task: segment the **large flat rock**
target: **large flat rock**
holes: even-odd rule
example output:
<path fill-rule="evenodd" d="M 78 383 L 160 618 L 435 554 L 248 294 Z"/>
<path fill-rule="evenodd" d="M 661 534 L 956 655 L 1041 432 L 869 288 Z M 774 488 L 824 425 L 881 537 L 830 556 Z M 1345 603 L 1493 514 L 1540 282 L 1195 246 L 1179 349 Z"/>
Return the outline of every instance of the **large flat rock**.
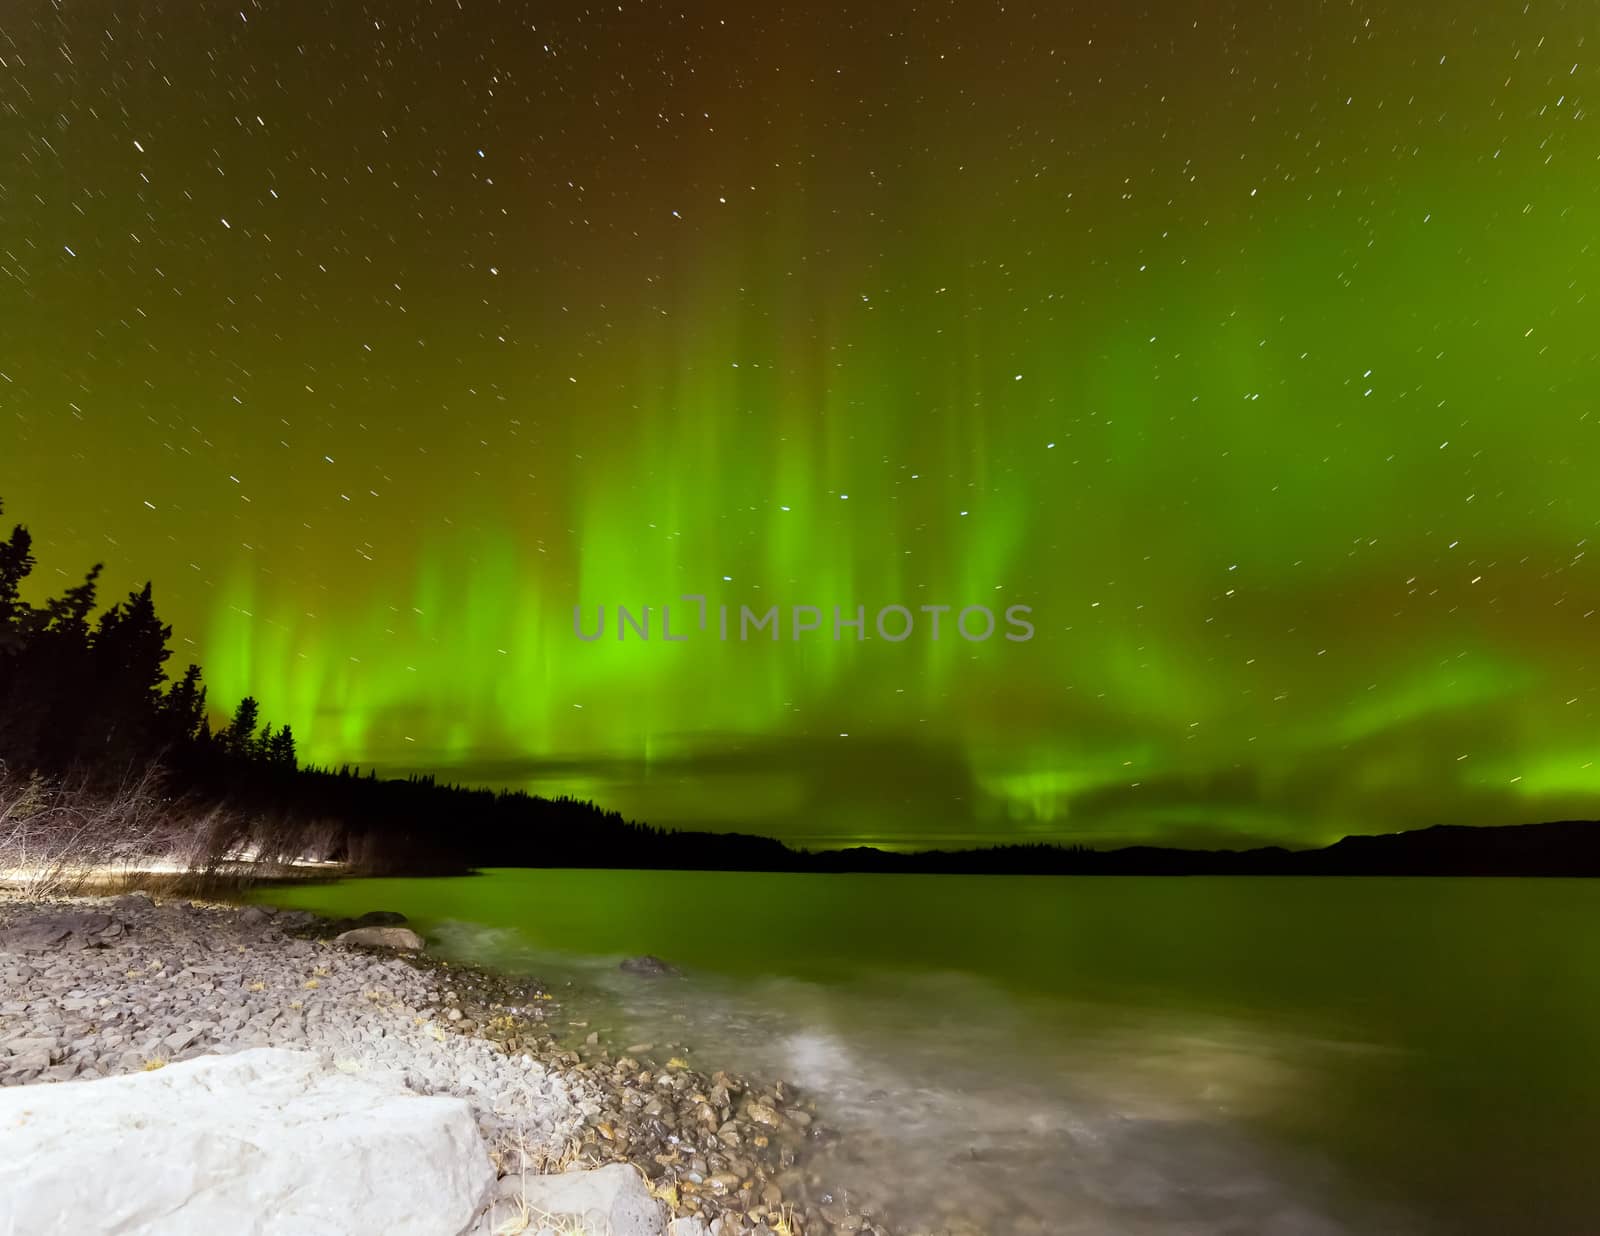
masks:
<path fill-rule="evenodd" d="M 324 1067 L 312 1053 L 257 1048 L 229 1056 L 207 1056 L 143 1074 L 90 1081 L 0 1089 L 0 1236 L 44 1236 L 51 1233 L 154 1234 L 165 1236 L 453 1236 L 469 1228 L 496 1179 L 468 1105 L 459 1099 L 417 1096 L 392 1079 L 363 1077 Z"/>

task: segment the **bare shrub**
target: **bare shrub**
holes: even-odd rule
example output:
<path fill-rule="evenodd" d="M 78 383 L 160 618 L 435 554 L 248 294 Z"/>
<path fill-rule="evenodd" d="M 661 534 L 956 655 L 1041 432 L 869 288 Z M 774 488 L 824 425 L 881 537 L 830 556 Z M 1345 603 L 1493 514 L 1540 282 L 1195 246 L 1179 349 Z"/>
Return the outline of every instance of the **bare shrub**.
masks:
<path fill-rule="evenodd" d="M 73 892 L 92 872 L 150 863 L 172 847 L 171 823 L 161 791 L 161 772 L 155 766 L 134 771 L 110 788 L 94 787 L 85 777 L 52 781 L 35 774 L 20 778 L 0 769 L 0 875 L 34 895 Z"/>
<path fill-rule="evenodd" d="M 0 880 L 33 896 L 69 895 L 85 888 L 148 883 L 150 876 L 189 890 L 213 889 L 286 872 L 305 862 L 327 862 L 343 843 L 343 826 L 327 818 L 298 819 L 286 811 L 247 812 L 225 803 L 168 794 L 165 775 L 157 765 L 131 771 L 119 782 L 108 786 L 83 776 L 52 780 L 36 774 L 17 776 L 0 764 Z"/>

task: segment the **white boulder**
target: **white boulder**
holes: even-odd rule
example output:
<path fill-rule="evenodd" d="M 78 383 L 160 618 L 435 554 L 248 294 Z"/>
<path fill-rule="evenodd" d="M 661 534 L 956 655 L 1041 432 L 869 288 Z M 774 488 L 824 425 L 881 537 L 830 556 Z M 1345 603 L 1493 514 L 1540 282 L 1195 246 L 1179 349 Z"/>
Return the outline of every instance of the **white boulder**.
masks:
<path fill-rule="evenodd" d="M 496 1177 L 467 1103 L 453 1098 L 417 1096 L 391 1078 L 363 1077 L 326 1067 L 311 1053 L 262 1048 L 227 1056 L 208 1056 L 145 1073 L 106 1079 L 0 1089 L 0 1232 L 7 1236 L 91 1232 L 114 1236 L 161 1232 L 161 1236 L 400 1236 L 453 1236 L 467 1229 L 492 1190 Z"/>

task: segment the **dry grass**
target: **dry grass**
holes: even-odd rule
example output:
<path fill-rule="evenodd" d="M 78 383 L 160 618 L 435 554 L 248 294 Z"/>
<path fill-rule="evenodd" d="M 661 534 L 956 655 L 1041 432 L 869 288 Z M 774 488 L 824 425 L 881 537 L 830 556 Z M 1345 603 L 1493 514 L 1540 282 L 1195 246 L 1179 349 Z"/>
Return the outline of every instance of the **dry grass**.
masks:
<path fill-rule="evenodd" d="M 0 874 L 31 897 L 78 892 L 93 875 L 149 864 L 176 839 L 164 835 L 169 829 L 157 771 L 147 770 L 108 790 L 93 789 L 85 782 L 51 782 L 37 775 L 21 778 L 0 775 Z"/>
<path fill-rule="evenodd" d="M 553 1149 L 541 1143 L 530 1144 L 521 1129 L 515 1132 L 501 1135 L 490 1149 L 490 1157 L 500 1175 L 526 1177 L 532 1175 L 544 1175 L 564 1172 L 577 1165 L 588 1167 L 597 1166 L 584 1152 L 581 1142 L 575 1138 L 570 1139 L 559 1148 Z"/>
<path fill-rule="evenodd" d="M 553 1232 L 560 1236 L 611 1236 L 612 1229 L 609 1223 L 596 1226 L 577 1216 L 551 1214 L 529 1204 L 523 1196 L 506 1201 L 513 1209 L 513 1213 L 492 1227 L 493 1236 L 519 1236 L 531 1232 Z"/>
<path fill-rule="evenodd" d="M 563 1236 L 611 1236 L 610 1224 L 595 1226 L 577 1216 L 551 1214 L 528 1201 L 526 1183 L 529 1178 L 560 1173 L 577 1163 L 587 1163 L 579 1142 L 573 1139 L 555 1152 L 542 1145 L 530 1145 L 522 1130 L 500 1138 L 489 1154 L 500 1174 L 518 1178 L 519 1188 L 517 1195 L 499 1198 L 490 1210 L 493 1236 L 515 1236 L 548 1230 Z M 502 1217 L 500 1211 L 509 1209 L 510 1213 Z"/>
<path fill-rule="evenodd" d="M 321 858 L 332 850 L 338 830 L 326 820 L 300 826 L 283 819 L 246 815 L 219 803 L 196 802 L 170 793 L 159 766 L 133 771 L 110 787 L 82 777 L 54 780 L 13 774 L 0 761 L 0 883 L 33 898 L 124 891 L 137 887 L 161 896 L 225 895 L 260 879 L 307 873 L 294 864 L 303 856 Z"/>

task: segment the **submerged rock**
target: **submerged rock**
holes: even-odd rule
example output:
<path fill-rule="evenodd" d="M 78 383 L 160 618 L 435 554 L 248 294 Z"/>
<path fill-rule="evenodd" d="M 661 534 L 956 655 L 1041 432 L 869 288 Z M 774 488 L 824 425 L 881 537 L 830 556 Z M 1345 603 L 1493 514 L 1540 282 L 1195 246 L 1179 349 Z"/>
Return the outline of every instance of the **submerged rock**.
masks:
<path fill-rule="evenodd" d="M 345 931 L 335 937 L 335 942 L 339 944 L 389 948 L 411 951 L 421 950 L 424 946 L 424 939 L 414 931 L 404 927 L 392 926 L 364 926 Z"/>
<path fill-rule="evenodd" d="M 677 976 L 681 973 L 677 968 L 659 958 L 652 955 L 644 955 L 636 957 L 628 958 L 620 963 L 619 967 L 623 972 L 639 976 L 660 977 Z"/>
<path fill-rule="evenodd" d="M 223 1231 L 289 1236 L 433 1236 L 465 1230 L 489 1194 L 496 1176 L 466 1101 L 415 1095 L 395 1081 L 358 1077 L 324 1066 L 311 1053 L 263 1048 L 228 1056 L 211 1056 L 127 1077 L 0 1090 L 0 1212 L 17 1232 L 91 1231 L 119 1236 L 160 1231 L 165 1236 L 208 1236 Z"/>
<path fill-rule="evenodd" d="M 408 921 L 407 916 L 399 912 L 383 910 L 373 910 L 362 914 L 354 920 L 354 925 L 358 927 L 403 925 Z"/>

